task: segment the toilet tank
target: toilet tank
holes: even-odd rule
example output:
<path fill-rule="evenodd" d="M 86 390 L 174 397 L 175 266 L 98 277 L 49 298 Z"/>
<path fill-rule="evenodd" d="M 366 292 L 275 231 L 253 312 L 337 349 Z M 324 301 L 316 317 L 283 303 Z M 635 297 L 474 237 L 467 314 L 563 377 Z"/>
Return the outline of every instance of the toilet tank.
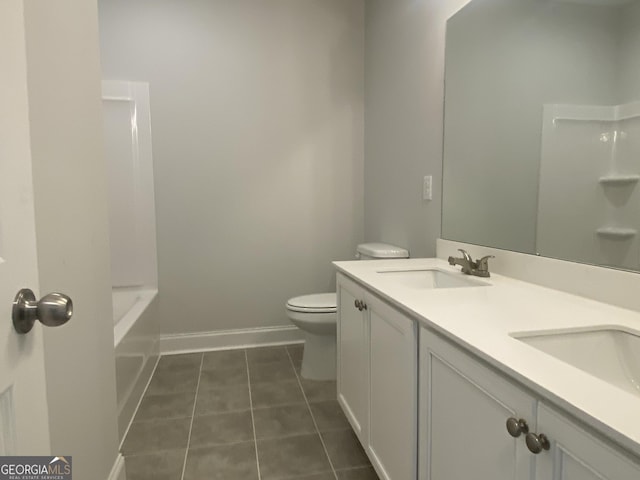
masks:
<path fill-rule="evenodd" d="M 389 244 L 379 243 L 365 243 L 357 246 L 356 258 L 361 260 L 376 259 L 390 259 L 409 258 L 409 253 L 406 249 Z"/>

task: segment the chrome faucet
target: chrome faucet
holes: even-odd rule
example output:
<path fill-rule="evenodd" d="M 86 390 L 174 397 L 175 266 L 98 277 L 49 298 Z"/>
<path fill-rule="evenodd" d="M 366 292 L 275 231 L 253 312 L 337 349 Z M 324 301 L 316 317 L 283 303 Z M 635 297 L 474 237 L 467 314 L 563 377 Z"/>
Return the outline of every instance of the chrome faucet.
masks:
<path fill-rule="evenodd" d="M 450 265 L 458 265 L 462 267 L 461 270 L 464 274 L 482 277 L 489 277 L 490 273 L 488 267 L 488 258 L 494 258 L 494 256 L 490 255 L 483 257 L 476 261 L 473 261 L 472 257 L 463 249 L 458 249 L 462 254 L 462 258 L 458 258 L 451 256 L 447 259 Z"/>

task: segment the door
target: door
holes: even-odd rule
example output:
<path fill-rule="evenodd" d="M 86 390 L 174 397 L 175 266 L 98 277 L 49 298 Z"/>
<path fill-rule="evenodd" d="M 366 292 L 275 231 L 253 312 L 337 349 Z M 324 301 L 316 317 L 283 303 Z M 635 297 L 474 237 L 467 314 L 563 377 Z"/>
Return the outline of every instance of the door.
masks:
<path fill-rule="evenodd" d="M 524 419 L 535 432 L 535 400 L 517 387 L 427 330 L 422 328 L 420 332 L 420 417 L 424 416 L 424 430 L 421 434 L 420 471 L 420 480 L 482 479 L 530 480 L 535 455 L 528 451 L 522 434 L 517 438 L 512 437 L 505 428 L 508 418 Z"/>
<path fill-rule="evenodd" d="M 354 283 L 339 274 L 337 285 L 338 299 L 337 340 L 337 380 L 338 400 L 351 424 L 363 445 L 366 445 L 368 412 L 367 408 L 368 376 L 368 337 L 366 311 L 355 305 L 363 300 L 363 290 Z"/>
<path fill-rule="evenodd" d="M 23 1 L 8 0 L 0 2 L 0 107 L 0 303 L 0 455 L 50 455 L 49 427 L 45 380 L 42 327 L 37 325 L 26 335 L 16 334 L 11 321 L 11 302 L 18 290 L 25 287 L 37 290 L 38 271 L 37 266 L 28 106 L 26 58 Z"/>
<path fill-rule="evenodd" d="M 366 295 L 366 303 L 369 314 L 370 344 L 369 437 L 368 448 L 371 454 L 371 459 L 383 480 L 411 480 L 416 478 L 417 463 L 416 456 L 417 434 L 417 354 L 417 346 L 415 330 L 415 322 L 371 295 Z"/>
<path fill-rule="evenodd" d="M 640 476 L 640 464 L 637 458 L 633 459 L 611 448 L 611 443 L 607 444 L 593 436 L 565 417 L 543 404 L 539 402 L 538 413 L 537 432 L 546 435 L 549 440 L 550 446 L 549 451 L 543 451 L 536 455 L 536 480 L 637 480 Z"/>

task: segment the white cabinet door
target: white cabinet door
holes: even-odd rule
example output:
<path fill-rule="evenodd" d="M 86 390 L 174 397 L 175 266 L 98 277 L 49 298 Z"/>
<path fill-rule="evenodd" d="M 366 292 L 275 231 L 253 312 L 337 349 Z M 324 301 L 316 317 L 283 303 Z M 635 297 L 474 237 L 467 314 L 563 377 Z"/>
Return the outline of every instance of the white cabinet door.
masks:
<path fill-rule="evenodd" d="M 484 479 L 523 480 L 531 478 L 535 456 L 527 450 L 523 434 L 518 438 L 511 437 L 505 428 L 508 417 L 523 418 L 528 422 L 531 429 L 535 429 L 534 418 L 535 400 L 517 387 L 436 335 L 420 328 L 420 414 L 421 420 L 420 449 L 420 480 Z"/>
<path fill-rule="evenodd" d="M 370 342 L 369 441 L 368 447 L 370 458 L 382 480 L 412 480 L 416 478 L 417 464 L 416 452 L 417 448 L 417 348 L 415 322 L 371 295 L 365 295 L 365 301 L 369 315 Z"/>
<path fill-rule="evenodd" d="M 536 456 L 536 480 L 640 480 L 640 464 L 638 459 L 632 459 L 616 451 L 604 442 L 596 438 L 542 403 L 538 404 L 538 424 L 537 433 L 542 433 L 548 437 L 551 447 L 549 451 L 543 451 Z"/>
<path fill-rule="evenodd" d="M 360 311 L 355 305 L 356 300 L 363 301 L 364 293 L 362 288 L 342 275 L 338 275 L 337 289 L 338 301 L 337 358 L 337 384 L 338 400 L 362 444 L 366 446 L 368 410 L 367 406 L 369 382 L 368 359 L 368 327 L 364 310 Z"/>

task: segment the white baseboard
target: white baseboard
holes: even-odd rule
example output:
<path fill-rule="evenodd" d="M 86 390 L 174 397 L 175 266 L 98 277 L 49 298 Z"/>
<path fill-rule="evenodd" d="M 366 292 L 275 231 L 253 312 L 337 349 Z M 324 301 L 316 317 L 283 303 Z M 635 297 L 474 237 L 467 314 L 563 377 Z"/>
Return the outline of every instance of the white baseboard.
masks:
<path fill-rule="evenodd" d="M 299 343 L 303 342 L 304 338 L 303 332 L 293 325 L 257 328 L 194 333 L 190 334 L 160 335 L 160 353 L 164 355 L 238 348 Z"/>
<path fill-rule="evenodd" d="M 126 477 L 125 461 L 123 456 L 119 453 L 115 461 L 111 472 L 107 480 L 127 480 Z"/>

